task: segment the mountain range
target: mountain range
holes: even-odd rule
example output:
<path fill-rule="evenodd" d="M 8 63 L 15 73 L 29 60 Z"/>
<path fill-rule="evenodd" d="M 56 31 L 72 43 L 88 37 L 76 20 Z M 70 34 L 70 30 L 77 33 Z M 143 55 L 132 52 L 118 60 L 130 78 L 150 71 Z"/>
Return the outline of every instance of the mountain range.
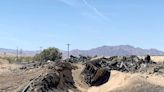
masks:
<path fill-rule="evenodd" d="M 24 50 L 26 51 L 22 50 L 20 50 L 16 51 L 18 50 L 12 49 L 0 48 L 0 55 L 6 55 L 13 56 L 17 55 L 17 51 L 18 53 L 18 55 L 27 56 L 34 56 L 36 54 L 40 52 L 38 51 L 30 51 Z"/>
<path fill-rule="evenodd" d="M 88 50 L 78 50 L 78 49 L 70 51 L 70 55 L 78 56 L 78 55 L 93 56 L 97 55 L 98 56 L 119 56 L 134 55 L 148 55 L 146 54 L 153 55 L 164 55 L 164 52 L 156 49 L 144 49 L 140 48 L 136 47 L 138 48 L 128 45 L 121 45 L 117 46 L 104 46 L 95 48 Z M 67 56 L 67 52 L 63 52 L 63 55 L 64 57 Z"/>
<path fill-rule="evenodd" d="M 96 56 L 94 55 L 101 56 L 119 56 L 134 55 L 148 55 L 146 54 L 153 55 L 164 55 L 164 52 L 156 49 L 144 49 L 136 47 L 135 47 L 128 45 L 121 45 L 117 46 L 103 46 L 95 48 L 88 50 L 79 50 L 77 49 L 70 51 L 70 55 L 79 56 L 79 55 L 90 56 Z M 17 50 L 10 49 L 0 48 L 0 54 L 16 55 L 17 54 Z M 38 53 L 40 52 L 38 51 L 22 51 L 22 55 L 27 56 L 33 56 Z M 62 54 L 63 52 L 63 57 L 67 57 L 67 51 L 65 51 L 61 50 Z M 20 55 L 20 52 L 19 53 Z"/>

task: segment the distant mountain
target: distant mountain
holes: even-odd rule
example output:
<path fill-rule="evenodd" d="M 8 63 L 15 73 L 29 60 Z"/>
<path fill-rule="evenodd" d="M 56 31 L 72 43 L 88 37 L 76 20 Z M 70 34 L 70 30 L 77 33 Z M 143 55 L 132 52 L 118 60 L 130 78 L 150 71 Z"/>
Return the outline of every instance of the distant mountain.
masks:
<path fill-rule="evenodd" d="M 92 56 L 96 56 L 94 55 L 101 56 L 119 56 L 134 55 L 148 55 L 146 54 L 155 55 L 164 55 L 164 52 L 156 49 L 146 49 L 138 48 L 128 45 L 121 45 L 117 46 L 104 46 L 96 48 L 95 48 L 88 50 L 79 50 L 77 49 L 70 51 L 70 55 L 79 56 L 79 55 Z M 5 55 L 3 54 L 10 55 L 16 55 L 17 51 L 17 50 L 10 49 L 0 48 L 0 55 Z M 38 51 L 22 51 L 22 55 L 27 56 L 34 56 L 36 54 L 40 52 Z M 61 51 L 63 54 L 64 59 L 66 56 L 67 58 L 67 51 L 65 51 L 61 50 Z M 20 55 L 20 50 L 19 53 Z"/>
<path fill-rule="evenodd" d="M 9 49 L 4 48 L 0 48 L 0 54 L 3 55 L 16 55 L 17 54 L 17 50 Z M 33 56 L 39 52 L 40 51 L 27 51 L 21 50 L 23 51 L 18 50 L 19 55 L 20 55 L 22 51 L 22 55 L 25 56 Z"/>
<path fill-rule="evenodd" d="M 78 49 L 70 51 L 70 54 L 76 56 L 80 55 L 91 56 L 96 56 L 94 55 L 103 56 L 117 56 L 115 55 L 119 56 L 132 55 L 148 55 L 146 54 L 155 55 L 164 55 L 164 52 L 162 51 L 160 51 L 156 49 L 146 49 L 138 48 L 128 45 L 121 45 L 117 46 L 104 46 L 96 48 L 95 48 L 88 50 L 78 50 Z M 67 56 L 67 52 L 63 52 L 63 56 L 65 57 Z"/>

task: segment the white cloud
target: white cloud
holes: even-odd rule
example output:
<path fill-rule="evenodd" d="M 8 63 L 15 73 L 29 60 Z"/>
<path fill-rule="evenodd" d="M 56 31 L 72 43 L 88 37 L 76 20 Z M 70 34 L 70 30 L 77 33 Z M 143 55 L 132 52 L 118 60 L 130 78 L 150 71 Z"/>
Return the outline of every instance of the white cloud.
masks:
<path fill-rule="evenodd" d="M 95 13 L 95 14 L 104 19 L 107 20 L 107 17 L 102 14 L 97 8 L 89 4 L 86 0 L 82 0 L 85 5 Z"/>
<path fill-rule="evenodd" d="M 79 0 L 57 0 L 63 3 L 72 7 L 76 6 L 76 5 Z"/>
<path fill-rule="evenodd" d="M 95 7 L 90 4 L 85 0 L 57 0 L 59 1 L 66 4 L 67 5 L 71 6 L 72 7 L 78 6 L 79 2 L 80 3 L 86 6 L 86 8 L 88 8 L 91 12 L 90 13 L 92 14 L 89 14 L 93 16 L 94 15 L 103 19 L 104 20 L 108 20 L 108 18 Z M 87 13 L 88 13 L 88 12 L 87 11 Z"/>

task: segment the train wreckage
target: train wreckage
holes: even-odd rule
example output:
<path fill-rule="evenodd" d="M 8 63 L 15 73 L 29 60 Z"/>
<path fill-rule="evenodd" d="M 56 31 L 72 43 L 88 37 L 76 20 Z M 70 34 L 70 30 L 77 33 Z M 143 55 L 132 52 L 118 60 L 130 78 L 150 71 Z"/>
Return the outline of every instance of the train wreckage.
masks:
<path fill-rule="evenodd" d="M 84 65 L 85 66 L 80 75 L 81 77 L 81 81 L 85 82 L 88 86 L 98 86 L 103 84 L 107 82 L 110 78 L 110 74 L 112 70 L 115 70 L 123 72 L 129 72 L 133 73 L 137 72 L 150 73 L 164 74 L 164 64 L 159 64 L 152 61 L 151 60 L 150 56 L 149 55 L 144 59 L 142 59 L 136 56 L 126 56 L 128 57 L 122 56 L 116 56 L 108 58 L 103 57 L 99 58 L 94 58 L 82 56 L 79 57 L 71 56 L 69 60 L 68 59 L 66 60 L 54 62 L 45 63 L 34 65 L 33 68 L 38 67 L 43 69 L 44 70 L 43 74 L 33 79 L 23 87 L 19 90 L 22 92 L 68 92 L 68 89 L 72 89 L 75 92 L 81 92 L 75 87 L 75 83 L 73 79 L 72 72 L 73 69 L 76 69 L 76 66 L 73 65 L 76 64 L 80 63 Z M 28 69 L 28 67 L 24 68 L 21 69 Z"/>

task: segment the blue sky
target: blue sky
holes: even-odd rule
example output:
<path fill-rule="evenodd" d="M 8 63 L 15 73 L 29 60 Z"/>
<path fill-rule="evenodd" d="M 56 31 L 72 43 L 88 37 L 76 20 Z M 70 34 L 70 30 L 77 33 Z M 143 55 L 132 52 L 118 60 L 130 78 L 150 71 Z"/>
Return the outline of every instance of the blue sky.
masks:
<path fill-rule="evenodd" d="M 41 46 L 45 48 L 54 46 L 64 50 L 67 48 L 65 44 L 70 43 L 71 45 L 71 49 L 88 49 L 104 45 L 132 45 L 136 47 L 147 48 L 156 48 L 164 51 L 164 45 L 163 41 L 164 37 L 164 0 L 1 0 L 0 3 L 0 48 L 10 48 L 14 49 L 17 47 L 27 50 L 37 50 Z"/>

